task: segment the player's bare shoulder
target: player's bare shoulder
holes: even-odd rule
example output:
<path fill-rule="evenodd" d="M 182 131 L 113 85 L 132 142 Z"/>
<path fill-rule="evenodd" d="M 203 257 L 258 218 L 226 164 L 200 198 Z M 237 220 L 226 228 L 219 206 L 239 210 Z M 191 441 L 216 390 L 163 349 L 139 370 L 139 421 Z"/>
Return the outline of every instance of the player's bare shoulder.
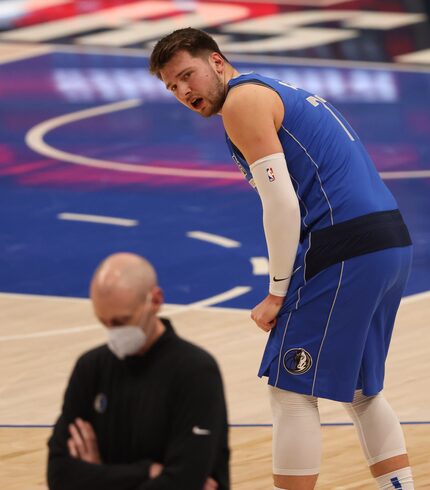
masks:
<path fill-rule="evenodd" d="M 278 94 L 272 89 L 266 86 L 255 83 L 245 83 L 230 89 L 228 93 L 222 109 L 222 116 L 225 125 L 235 124 L 244 120 L 252 120 L 256 123 L 256 115 L 261 121 L 270 120 L 274 121 L 280 125 L 284 115 L 284 109 L 283 104 Z"/>
<path fill-rule="evenodd" d="M 230 115 L 230 113 L 238 111 L 248 111 L 262 109 L 276 97 L 277 97 L 273 90 L 265 86 L 252 83 L 244 83 L 230 89 L 224 103 L 222 112 Z"/>
<path fill-rule="evenodd" d="M 268 87 L 252 83 L 245 83 L 232 88 L 228 94 L 222 110 L 223 123 L 227 134 L 231 141 L 242 153 L 246 160 L 250 164 L 263 156 L 272 154 L 282 151 L 277 132 L 282 122 L 284 111 L 283 104 L 277 93 Z"/>

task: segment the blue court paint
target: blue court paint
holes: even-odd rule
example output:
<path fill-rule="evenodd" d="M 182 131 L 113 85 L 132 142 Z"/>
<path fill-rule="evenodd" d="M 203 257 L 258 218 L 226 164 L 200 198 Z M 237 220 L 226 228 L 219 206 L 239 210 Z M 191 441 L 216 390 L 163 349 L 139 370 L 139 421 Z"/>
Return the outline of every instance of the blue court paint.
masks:
<path fill-rule="evenodd" d="M 0 290 L 6 292 L 87 297 L 88 282 L 97 263 L 108 254 L 118 251 L 130 251 L 146 255 L 157 269 L 169 303 L 187 304 L 225 291 L 236 286 L 249 286 L 253 289 L 245 295 L 226 302 L 222 306 L 251 308 L 267 293 L 268 277 L 253 275 L 249 258 L 267 255 L 261 220 L 261 207 L 258 197 L 245 181 L 236 179 L 199 179 L 159 176 L 91 168 L 53 160 L 31 151 L 24 143 L 25 133 L 35 125 L 53 117 L 129 98 L 143 98 L 142 106 L 64 125 L 47 134 L 45 142 L 59 149 L 90 157 L 143 166 L 198 170 L 237 171 L 225 146 L 222 125 L 218 117 L 205 120 L 180 106 L 155 78 L 149 76 L 145 58 L 86 54 L 55 53 L 0 66 L 0 155 Z M 426 108 L 430 99 L 430 74 L 330 67 L 255 65 L 237 63 L 241 71 L 255 70 L 296 83 L 327 99 L 342 111 L 363 140 L 380 171 L 430 170 L 430 117 Z M 414 263 L 406 295 L 430 290 L 430 227 L 428 210 L 430 206 L 430 179 L 387 180 L 401 208 L 415 244 Z M 62 212 L 119 216 L 139 221 L 139 227 L 129 228 L 57 220 L 57 215 Z M 187 232 L 197 230 L 226 236 L 241 243 L 241 247 L 229 249 L 185 237 Z M 121 81 L 128 80 L 127 91 Z"/>

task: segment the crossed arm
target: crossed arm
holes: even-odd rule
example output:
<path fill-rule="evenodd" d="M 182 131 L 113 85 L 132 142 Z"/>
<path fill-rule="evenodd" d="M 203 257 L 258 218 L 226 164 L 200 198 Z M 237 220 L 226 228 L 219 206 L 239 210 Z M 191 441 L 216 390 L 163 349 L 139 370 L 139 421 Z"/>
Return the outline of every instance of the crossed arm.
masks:
<path fill-rule="evenodd" d="M 226 490 L 228 483 L 221 483 L 210 477 L 218 451 L 219 440 L 226 427 L 222 415 L 225 411 L 221 379 L 217 368 L 201 369 L 194 369 L 189 381 L 189 389 L 185 384 L 180 388 L 186 391 L 177 393 L 171 424 L 174 430 L 165 451 L 163 462 L 145 458 L 125 464 L 107 464 L 102 461 L 102 453 L 93 426 L 85 419 L 89 409 L 82 405 L 82 400 L 93 400 L 94 396 L 91 392 L 89 375 L 92 371 L 86 366 L 83 370 L 79 360 L 70 379 L 64 401 L 62 413 L 54 428 L 53 434 L 49 441 L 48 482 L 49 490 L 80 490 L 84 489 L 99 490 L 168 490 L 183 488 L 190 490 Z M 196 437 L 190 429 L 195 425 L 212 428 L 208 437 Z M 201 387 L 197 396 L 196 385 Z"/>
<path fill-rule="evenodd" d="M 78 417 L 73 424 L 72 422 L 69 426 L 70 437 L 67 441 L 67 445 L 70 457 L 84 462 L 96 465 L 101 465 L 102 463 L 98 445 L 97 437 L 90 423 Z M 161 463 L 154 462 L 150 464 L 148 471 L 148 476 L 150 480 L 158 477 L 162 474 L 164 467 Z M 205 482 L 202 490 L 218 490 L 218 484 L 213 478 L 208 477 Z"/>

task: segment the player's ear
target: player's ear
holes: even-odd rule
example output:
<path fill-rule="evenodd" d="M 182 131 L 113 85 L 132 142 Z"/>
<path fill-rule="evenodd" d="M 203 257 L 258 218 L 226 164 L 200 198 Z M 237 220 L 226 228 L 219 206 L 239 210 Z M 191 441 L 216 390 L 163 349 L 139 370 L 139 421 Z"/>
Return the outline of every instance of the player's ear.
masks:
<path fill-rule="evenodd" d="M 224 68 L 224 60 L 220 54 L 215 52 L 211 54 L 211 59 L 217 72 L 218 73 L 222 73 Z"/>

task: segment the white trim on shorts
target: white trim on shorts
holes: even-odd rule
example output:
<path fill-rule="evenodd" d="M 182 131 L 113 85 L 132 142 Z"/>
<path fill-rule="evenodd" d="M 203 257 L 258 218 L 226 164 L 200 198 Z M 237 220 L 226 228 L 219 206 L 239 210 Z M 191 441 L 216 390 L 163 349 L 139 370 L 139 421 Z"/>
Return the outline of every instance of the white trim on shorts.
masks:
<path fill-rule="evenodd" d="M 320 355 L 322 351 L 326 337 L 331 318 L 334 307 L 337 299 L 338 293 L 340 288 L 343 275 L 344 265 L 345 261 L 342 261 L 341 271 L 340 273 L 339 280 L 337 288 L 332 304 L 329 315 L 327 321 L 323 337 L 318 354 L 315 366 L 315 369 L 313 381 L 311 395 L 314 396 L 314 391 L 319 363 Z"/>

